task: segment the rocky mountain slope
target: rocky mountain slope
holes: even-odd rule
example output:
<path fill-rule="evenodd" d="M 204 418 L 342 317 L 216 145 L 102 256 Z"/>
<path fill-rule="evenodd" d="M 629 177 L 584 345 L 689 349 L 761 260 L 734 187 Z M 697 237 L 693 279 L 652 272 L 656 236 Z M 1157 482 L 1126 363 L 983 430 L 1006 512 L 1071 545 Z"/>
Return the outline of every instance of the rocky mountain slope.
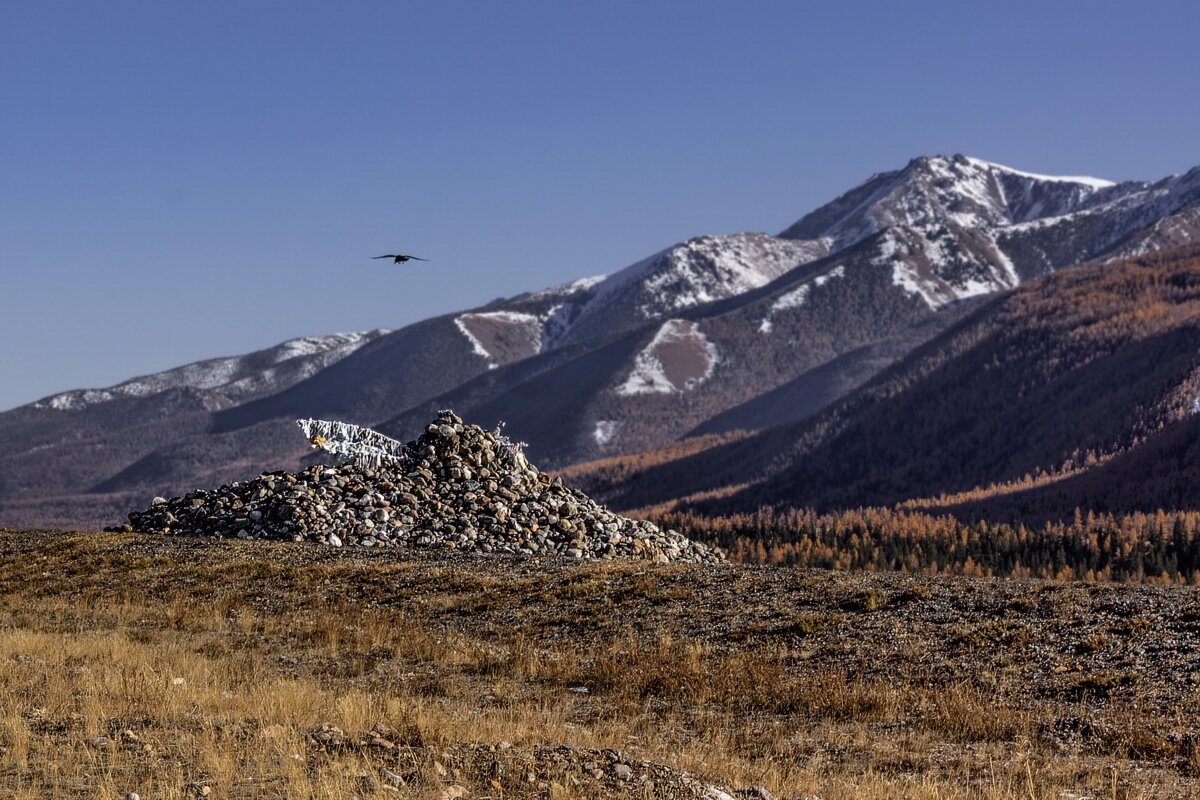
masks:
<path fill-rule="evenodd" d="M 948 307 L 940 314 L 894 285 L 886 272 L 870 265 L 878 250 L 877 236 L 841 253 L 796 268 L 759 289 L 682 312 L 639 327 L 603 345 L 569 354 L 558 351 L 485 374 L 381 424 L 382 432 L 400 437 L 439 407 L 452 407 L 486 424 L 504 420 L 512 436 L 528 443 L 531 452 L 550 465 L 562 465 L 583 458 L 626 452 L 681 437 L 714 416 L 812 372 L 836 358 L 872 346 L 924 340 L 964 313 L 970 304 Z M 834 395 L 837 376 L 811 375 L 817 391 Z M 855 377 L 873 374 L 859 370 Z"/>
<path fill-rule="evenodd" d="M 873 380 L 809 418 L 628 475 L 609 488 L 607 499 L 624 508 L 735 487 L 736 492 L 700 504 L 708 510 L 752 510 L 762 505 L 804 505 L 823 509 L 904 504 L 975 514 L 1038 519 L 1069 516 L 1075 507 L 1119 511 L 1197 507 L 1196 470 L 1187 461 L 1200 445 L 1200 247 L 1094 265 L 1049 276 L 989 302 Z"/>
<path fill-rule="evenodd" d="M 94 506 L 117 493 L 132 493 L 140 505 L 151 496 L 300 464 L 305 452 L 289 426 L 295 417 L 314 416 L 377 426 L 398 439 L 411 437 L 438 408 L 451 407 L 486 426 L 505 420 L 513 437 L 529 443 L 532 455 L 547 467 L 635 451 L 697 432 L 755 429 L 800 419 L 842 396 L 959 320 L 988 296 L 1081 261 L 1152 252 L 1200 238 L 1200 168 L 1154 183 L 1040 176 L 961 156 L 916 158 L 902 169 L 877 175 L 774 236 L 758 233 L 698 237 L 662 251 L 606 277 L 590 278 L 420 322 L 395 331 L 319 338 L 318 352 L 287 358 L 280 355 L 206 362 L 102 390 L 69 392 L 0 414 L 0 432 L 11 446 L 0 457 L 0 521 L 28 524 L 48 522 L 37 508 Z"/>

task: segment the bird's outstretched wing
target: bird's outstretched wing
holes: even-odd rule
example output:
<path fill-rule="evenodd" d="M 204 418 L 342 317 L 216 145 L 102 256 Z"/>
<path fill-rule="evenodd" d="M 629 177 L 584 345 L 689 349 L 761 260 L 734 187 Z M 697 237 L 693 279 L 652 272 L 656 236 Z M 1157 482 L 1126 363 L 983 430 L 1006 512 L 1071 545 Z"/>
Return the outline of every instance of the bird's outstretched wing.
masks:
<path fill-rule="evenodd" d="M 375 257 L 372 257 L 372 259 L 395 258 L 397 256 L 390 254 L 388 255 L 383 255 Z"/>
<path fill-rule="evenodd" d="M 429 259 L 419 258 L 421 257 L 410 256 L 406 256 L 410 260 L 429 261 Z"/>

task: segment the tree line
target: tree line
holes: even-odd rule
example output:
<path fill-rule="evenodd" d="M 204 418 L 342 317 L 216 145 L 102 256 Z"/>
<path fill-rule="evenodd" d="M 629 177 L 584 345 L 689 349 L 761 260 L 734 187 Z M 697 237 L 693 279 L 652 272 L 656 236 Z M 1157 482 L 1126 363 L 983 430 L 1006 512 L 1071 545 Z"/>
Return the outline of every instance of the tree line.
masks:
<path fill-rule="evenodd" d="M 686 511 L 658 514 L 654 521 L 698 540 L 719 545 L 736 562 L 841 570 L 892 571 L 932 575 L 941 574 L 1072 580 L 1197 584 L 1200 580 L 1200 511 L 1114 514 L 1076 511 L 1071 521 L 1047 522 L 1039 526 L 982 521 L 965 522 L 950 516 L 870 507 L 824 514 L 807 509 L 763 510 L 710 518 Z"/>

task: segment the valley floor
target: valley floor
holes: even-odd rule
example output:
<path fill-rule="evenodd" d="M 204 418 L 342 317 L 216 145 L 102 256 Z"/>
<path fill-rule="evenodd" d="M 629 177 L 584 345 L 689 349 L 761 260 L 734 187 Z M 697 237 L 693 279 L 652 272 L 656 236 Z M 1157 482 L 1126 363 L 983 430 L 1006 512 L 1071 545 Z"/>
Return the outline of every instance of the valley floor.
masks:
<path fill-rule="evenodd" d="M 575 563 L 402 550 L 351 550 L 292 544 L 110 534 L 0 530 L 0 796 L 19 798 L 121 797 L 134 790 L 143 798 L 447 798 L 720 797 L 715 788 L 764 787 L 779 798 L 1080 798 L 1200 796 L 1200 590 L 1178 587 L 947 578 L 740 566 L 665 566 L 636 562 Z"/>

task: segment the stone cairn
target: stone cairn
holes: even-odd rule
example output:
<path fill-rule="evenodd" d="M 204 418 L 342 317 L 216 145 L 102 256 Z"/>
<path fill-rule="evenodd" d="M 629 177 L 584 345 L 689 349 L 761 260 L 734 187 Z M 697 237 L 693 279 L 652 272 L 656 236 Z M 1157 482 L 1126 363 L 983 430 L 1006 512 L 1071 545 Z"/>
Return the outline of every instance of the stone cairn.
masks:
<path fill-rule="evenodd" d="M 500 433 L 465 424 L 451 411 L 442 411 L 417 440 L 403 445 L 366 428 L 314 420 L 298 421 L 314 446 L 352 458 L 336 467 L 314 465 L 294 474 L 279 470 L 210 490 L 197 490 L 177 499 L 156 498 L 148 509 L 131 512 L 122 530 L 151 533 L 317 542 L 331 546 L 382 547 L 406 546 L 582 559 L 634 558 L 662 562 L 723 563 L 725 554 L 671 530 L 663 531 L 652 523 L 619 516 L 531 465 L 517 446 Z"/>

